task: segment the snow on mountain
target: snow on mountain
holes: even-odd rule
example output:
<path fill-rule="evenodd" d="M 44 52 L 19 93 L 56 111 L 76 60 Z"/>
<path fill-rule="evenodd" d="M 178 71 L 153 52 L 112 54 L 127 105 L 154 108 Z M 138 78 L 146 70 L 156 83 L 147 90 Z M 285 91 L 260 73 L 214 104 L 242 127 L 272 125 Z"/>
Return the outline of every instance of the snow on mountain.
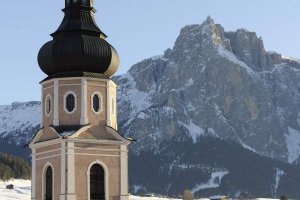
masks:
<path fill-rule="evenodd" d="M 288 132 L 289 133 L 285 134 L 288 151 L 288 156 L 289 154 L 288 160 L 291 164 L 292 163 L 298 159 L 300 154 L 300 131 L 294 129 L 290 127 L 288 127 Z"/>
<path fill-rule="evenodd" d="M 275 183 L 274 188 L 274 196 L 277 196 L 277 191 L 280 184 L 280 181 L 283 176 L 285 173 L 284 171 L 277 168 L 276 169 Z"/>
<path fill-rule="evenodd" d="M 207 183 L 202 183 L 195 186 L 191 191 L 193 193 L 198 192 L 200 190 L 211 188 L 217 188 L 219 187 L 222 180 L 224 176 L 228 174 L 230 172 L 226 171 L 214 171 L 216 172 L 212 172 L 211 177 Z"/>
<path fill-rule="evenodd" d="M 232 52 L 230 52 L 222 47 L 223 46 L 219 46 L 218 49 L 218 51 L 219 55 L 220 55 L 225 58 L 234 63 L 237 64 L 245 69 L 248 73 L 252 75 L 257 76 L 257 74 L 248 66 L 242 61 L 238 59 L 237 58 Z"/>
<path fill-rule="evenodd" d="M 0 138 L 7 137 L 12 137 L 16 139 L 16 144 L 20 145 L 22 141 L 28 140 L 32 135 L 32 130 L 40 125 L 41 107 L 40 102 L 30 102 L 22 103 L 16 102 L 11 105 L 4 106 L 0 106 Z"/>

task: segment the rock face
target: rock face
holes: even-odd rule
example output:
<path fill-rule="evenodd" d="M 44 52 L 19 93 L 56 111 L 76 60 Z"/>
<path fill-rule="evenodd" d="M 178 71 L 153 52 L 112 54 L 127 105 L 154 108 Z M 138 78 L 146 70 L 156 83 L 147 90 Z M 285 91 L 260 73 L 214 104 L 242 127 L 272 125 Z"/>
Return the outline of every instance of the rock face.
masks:
<path fill-rule="evenodd" d="M 178 134 L 188 134 L 196 144 L 199 136 L 212 136 L 224 139 L 230 139 L 241 144 L 246 148 L 263 155 L 290 163 L 296 162 L 300 154 L 300 63 L 295 59 L 285 58 L 279 54 L 265 51 L 262 39 L 257 37 L 255 33 L 242 29 L 232 32 L 225 32 L 222 26 L 214 23 L 213 19 L 209 18 L 201 25 L 194 25 L 183 27 L 173 49 L 166 50 L 163 56 L 147 59 L 133 66 L 128 73 L 115 78 L 119 86 L 118 102 L 120 129 L 140 141 L 132 149 L 137 153 L 142 149 L 151 149 L 159 152 L 158 146 L 161 141 L 168 140 Z"/>

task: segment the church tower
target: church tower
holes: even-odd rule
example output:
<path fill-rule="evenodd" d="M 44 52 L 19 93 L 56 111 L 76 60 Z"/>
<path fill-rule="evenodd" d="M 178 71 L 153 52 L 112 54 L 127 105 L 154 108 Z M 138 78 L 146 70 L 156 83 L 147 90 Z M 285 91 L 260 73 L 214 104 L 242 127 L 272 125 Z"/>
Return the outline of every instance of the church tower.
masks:
<path fill-rule="evenodd" d="M 123 136 L 118 131 L 116 105 L 116 84 L 109 78 L 117 71 L 119 64 L 119 58 L 115 49 L 105 40 L 106 36 L 95 23 L 94 14 L 93 0 L 65 0 L 64 18 L 58 29 L 52 34 L 53 40 L 45 44 L 40 50 L 38 57 L 38 62 L 41 69 L 48 77 L 41 82 L 42 112 L 41 127 L 34 136 L 29 145 L 32 151 L 32 200 L 128 200 L 128 146 L 132 140 Z"/>

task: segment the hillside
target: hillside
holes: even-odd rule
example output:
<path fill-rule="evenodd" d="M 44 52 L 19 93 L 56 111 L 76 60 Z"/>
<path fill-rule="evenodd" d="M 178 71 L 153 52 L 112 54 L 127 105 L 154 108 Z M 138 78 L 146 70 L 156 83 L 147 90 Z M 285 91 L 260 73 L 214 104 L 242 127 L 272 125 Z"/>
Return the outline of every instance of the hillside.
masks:
<path fill-rule="evenodd" d="M 231 197 L 237 197 L 242 193 L 247 197 L 279 197 L 283 194 L 293 197 L 299 198 L 298 190 L 300 179 L 300 167 L 295 165 L 290 165 L 283 162 L 264 157 L 245 149 L 240 145 L 232 141 L 219 140 L 218 138 L 208 137 L 199 137 L 197 143 L 193 143 L 192 139 L 178 135 L 174 140 L 162 143 L 160 146 L 161 151 L 153 153 L 152 151 L 141 151 L 139 155 L 134 155 L 129 158 L 129 168 L 131 187 L 131 191 L 138 194 L 145 194 L 151 192 L 164 195 L 180 195 L 180 192 L 187 188 L 191 189 L 196 197 L 210 196 L 214 194 L 222 194 Z"/>

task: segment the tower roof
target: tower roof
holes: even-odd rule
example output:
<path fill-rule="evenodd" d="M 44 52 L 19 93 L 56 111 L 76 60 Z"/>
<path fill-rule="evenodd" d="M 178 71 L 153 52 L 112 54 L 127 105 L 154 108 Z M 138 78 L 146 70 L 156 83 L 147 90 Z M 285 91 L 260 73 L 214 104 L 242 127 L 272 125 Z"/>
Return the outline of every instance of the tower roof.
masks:
<path fill-rule="evenodd" d="M 38 56 L 38 63 L 43 72 L 50 76 L 57 73 L 68 72 L 86 72 L 99 73 L 109 77 L 113 75 L 117 71 L 119 64 L 119 57 L 117 51 L 104 39 L 107 37 L 100 29 L 97 25 L 94 18 L 94 14 L 96 11 L 93 6 L 93 0 L 65 0 L 65 7 L 63 11 L 65 15 L 61 24 L 55 32 L 51 34 L 53 40 L 46 43 L 40 50 Z"/>

